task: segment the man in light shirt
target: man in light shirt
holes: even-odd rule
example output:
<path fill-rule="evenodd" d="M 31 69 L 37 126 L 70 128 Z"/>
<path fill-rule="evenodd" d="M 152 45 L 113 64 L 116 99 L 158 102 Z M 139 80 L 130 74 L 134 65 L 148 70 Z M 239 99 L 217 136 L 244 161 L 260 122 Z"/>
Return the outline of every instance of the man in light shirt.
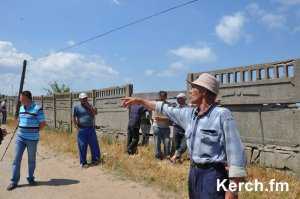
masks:
<path fill-rule="evenodd" d="M 170 121 L 168 117 L 157 111 L 154 111 L 152 116 L 153 120 L 153 130 L 155 145 L 155 158 L 159 159 L 168 158 L 169 158 L 170 154 Z M 161 91 L 158 93 L 159 97 L 159 101 L 164 104 L 168 105 L 170 104 L 166 101 L 167 99 L 167 92 L 165 91 Z M 162 154 L 161 148 L 161 144 L 163 144 L 164 148 L 164 152 Z"/>

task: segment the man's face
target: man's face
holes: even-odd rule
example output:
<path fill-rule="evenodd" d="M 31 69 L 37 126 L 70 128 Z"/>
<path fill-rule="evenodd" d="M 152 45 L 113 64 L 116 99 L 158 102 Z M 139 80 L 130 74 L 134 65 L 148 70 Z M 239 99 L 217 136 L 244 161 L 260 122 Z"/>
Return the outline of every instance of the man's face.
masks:
<path fill-rule="evenodd" d="M 186 100 L 184 97 L 179 97 L 181 98 L 177 98 L 177 100 L 178 104 L 183 105 L 185 104 Z"/>
<path fill-rule="evenodd" d="M 31 103 L 31 100 L 27 97 L 23 95 L 20 95 L 20 101 L 22 105 L 27 106 Z"/>
<path fill-rule="evenodd" d="M 166 101 L 167 99 L 167 94 L 163 93 L 159 95 L 160 100 L 162 101 Z"/>
<path fill-rule="evenodd" d="M 88 102 L 88 98 L 82 98 L 84 99 L 80 99 L 81 104 L 87 104 Z"/>
<path fill-rule="evenodd" d="M 191 104 L 195 104 L 199 105 L 201 104 L 206 91 L 205 90 L 205 89 L 199 86 L 193 86 L 192 84 L 192 87 L 189 92 L 190 102 Z"/>

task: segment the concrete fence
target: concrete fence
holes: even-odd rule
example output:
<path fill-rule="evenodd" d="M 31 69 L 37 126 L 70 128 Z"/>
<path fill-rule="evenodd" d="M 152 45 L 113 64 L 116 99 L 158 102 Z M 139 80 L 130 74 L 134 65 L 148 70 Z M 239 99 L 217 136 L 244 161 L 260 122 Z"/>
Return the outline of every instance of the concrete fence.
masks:
<path fill-rule="evenodd" d="M 127 96 L 131 96 L 133 91 L 133 86 L 130 84 L 125 86 L 106 88 L 98 90 L 85 91 L 88 95 L 88 99 L 91 104 L 97 108 L 98 112 L 96 116 L 95 121 L 96 127 L 100 128 L 104 131 L 126 131 L 127 127 L 128 119 L 128 110 L 122 107 L 121 106 L 121 98 Z M 41 105 L 43 108 L 45 113 L 48 126 L 65 130 L 72 131 L 73 123 L 72 119 L 73 117 L 73 108 L 75 104 L 79 103 L 79 92 L 75 93 L 59 94 L 55 94 L 52 96 L 34 96 L 33 99 L 36 103 Z M 7 108 L 9 113 L 15 113 L 16 96 L 7 96 Z"/>

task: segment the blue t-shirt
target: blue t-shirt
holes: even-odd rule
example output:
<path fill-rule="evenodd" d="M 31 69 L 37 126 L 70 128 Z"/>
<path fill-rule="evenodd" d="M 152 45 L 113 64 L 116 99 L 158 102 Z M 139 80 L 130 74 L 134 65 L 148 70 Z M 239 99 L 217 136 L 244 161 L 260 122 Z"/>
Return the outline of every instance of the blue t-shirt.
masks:
<path fill-rule="evenodd" d="M 39 128 L 41 123 L 45 121 L 45 116 L 42 107 L 32 102 L 29 107 L 27 107 L 21 106 L 19 112 L 19 126 L 17 135 L 24 139 L 33 140 L 39 140 Z"/>
<path fill-rule="evenodd" d="M 82 128 L 89 127 L 93 127 L 94 125 L 94 116 L 90 113 L 89 112 L 82 104 L 78 104 L 74 106 L 74 109 L 73 116 L 77 118 L 79 123 L 79 127 Z"/>

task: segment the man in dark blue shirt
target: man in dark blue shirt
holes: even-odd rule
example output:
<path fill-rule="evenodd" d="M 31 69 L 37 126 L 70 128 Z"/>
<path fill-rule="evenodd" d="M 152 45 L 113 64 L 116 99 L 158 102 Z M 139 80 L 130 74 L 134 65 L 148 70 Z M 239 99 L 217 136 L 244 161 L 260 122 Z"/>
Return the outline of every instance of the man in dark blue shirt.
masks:
<path fill-rule="evenodd" d="M 137 150 L 137 146 L 139 141 L 139 131 L 141 122 L 141 118 L 143 114 L 147 111 L 147 109 L 140 105 L 133 105 L 129 107 L 129 118 L 128 127 L 127 146 L 127 151 L 129 155 L 131 155 L 135 154 Z"/>
<path fill-rule="evenodd" d="M 82 168 L 86 168 L 88 167 L 86 158 L 87 154 L 87 149 L 88 145 L 90 146 L 92 158 L 92 164 L 96 164 L 99 163 L 100 159 L 100 150 L 99 145 L 96 134 L 94 122 L 95 120 L 95 115 L 97 114 L 97 110 L 88 103 L 88 97 L 86 93 L 82 93 L 79 95 L 80 103 L 74 107 L 73 119 L 75 125 L 78 129 L 78 134 L 77 138 L 80 157 L 80 163 Z"/>

